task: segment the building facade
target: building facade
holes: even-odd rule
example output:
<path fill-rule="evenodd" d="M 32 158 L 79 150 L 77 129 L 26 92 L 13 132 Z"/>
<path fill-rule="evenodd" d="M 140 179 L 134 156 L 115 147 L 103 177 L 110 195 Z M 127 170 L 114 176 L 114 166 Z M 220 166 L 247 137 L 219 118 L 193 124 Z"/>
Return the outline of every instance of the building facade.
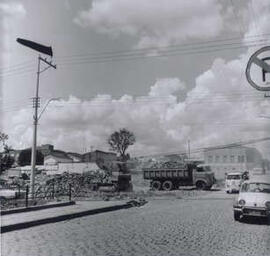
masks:
<path fill-rule="evenodd" d="M 110 152 L 106 152 L 98 150 L 94 150 L 96 151 L 85 153 L 83 156 L 83 161 L 86 162 L 100 162 L 98 161 L 104 162 L 111 161 L 115 161 L 117 160 L 117 156 L 116 153 Z"/>
<path fill-rule="evenodd" d="M 72 158 L 71 158 L 64 152 L 59 150 L 55 150 L 48 155 L 44 157 L 44 165 L 57 165 L 59 163 L 71 163 L 73 162 Z"/>
<path fill-rule="evenodd" d="M 263 161 L 261 153 L 255 148 L 240 146 L 235 147 L 227 148 L 209 148 L 204 151 L 204 160 L 206 164 L 210 165 L 215 174 L 216 179 L 224 179 L 226 173 L 233 172 L 238 172 L 251 171 L 255 168 L 261 167 Z"/>
<path fill-rule="evenodd" d="M 54 146 L 50 144 L 43 144 L 45 145 L 38 146 L 37 149 L 39 151 L 43 154 L 44 157 L 48 155 L 54 151 Z"/>

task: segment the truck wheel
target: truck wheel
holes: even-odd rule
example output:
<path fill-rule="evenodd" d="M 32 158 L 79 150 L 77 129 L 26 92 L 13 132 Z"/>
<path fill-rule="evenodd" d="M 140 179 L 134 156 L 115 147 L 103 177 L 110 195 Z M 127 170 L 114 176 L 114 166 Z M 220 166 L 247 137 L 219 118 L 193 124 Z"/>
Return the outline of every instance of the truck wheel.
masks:
<path fill-rule="evenodd" d="M 151 189 L 155 191 L 158 190 L 162 189 L 161 188 L 161 182 L 159 181 L 152 181 L 151 184 Z"/>
<path fill-rule="evenodd" d="M 234 220 L 236 221 L 240 221 L 241 213 L 238 211 L 234 211 Z"/>
<path fill-rule="evenodd" d="M 164 182 L 163 182 L 162 186 L 163 190 L 168 191 L 172 190 L 173 187 L 173 183 L 170 181 L 166 181 Z"/>
<path fill-rule="evenodd" d="M 197 181 L 196 184 L 196 188 L 199 190 L 205 190 L 206 188 L 206 183 L 203 181 Z"/>

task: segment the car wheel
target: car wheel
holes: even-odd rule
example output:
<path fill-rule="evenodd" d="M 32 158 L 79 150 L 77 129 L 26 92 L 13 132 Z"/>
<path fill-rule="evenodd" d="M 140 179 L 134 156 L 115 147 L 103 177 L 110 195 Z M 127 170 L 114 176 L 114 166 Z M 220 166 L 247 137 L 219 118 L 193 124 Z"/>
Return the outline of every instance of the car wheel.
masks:
<path fill-rule="evenodd" d="M 161 182 L 159 181 L 152 181 L 151 185 L 151 189 L 155 191 L 162 189 L 161 188 Z"/>
<path fill-rule="evenodd" d="M 241 215 L 242 214 L 238 211 L 234 211 L 234 220 L 236 221 L 240 221 Z"/>

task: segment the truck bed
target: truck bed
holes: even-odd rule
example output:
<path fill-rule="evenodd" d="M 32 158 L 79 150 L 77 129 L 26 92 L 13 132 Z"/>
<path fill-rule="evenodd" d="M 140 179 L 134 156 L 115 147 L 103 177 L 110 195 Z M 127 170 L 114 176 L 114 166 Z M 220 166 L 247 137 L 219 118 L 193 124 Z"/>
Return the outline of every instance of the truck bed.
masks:
<path fill-rule="evenodd" d="M 168 169 L 159 169 L 145 168 L 144 167 L 143 172 L 144 179 L 158 179 L 162 178 L 167 179 L 190 179 L 190 171 L 187 169 L 172 168 Z"/>

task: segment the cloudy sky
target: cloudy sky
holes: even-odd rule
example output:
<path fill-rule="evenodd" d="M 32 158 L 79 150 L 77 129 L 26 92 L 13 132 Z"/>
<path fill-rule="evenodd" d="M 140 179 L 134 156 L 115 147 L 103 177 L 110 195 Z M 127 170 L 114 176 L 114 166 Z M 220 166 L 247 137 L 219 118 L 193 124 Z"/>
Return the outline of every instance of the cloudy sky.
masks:
<path fill-rule="evenodd" d="M 1 88 L 0 129 L 9 135 L 9 144 L 18 149 L 30 146 L 32 139 L 32 116 L 31 99 L 34 95 L 36 82 L 37 60 L 37 53 L 17 43 L 16 37 L 29 39 L 53 47 L 53 63 L 57 63 L 57 70 L 49 69 L 41 74 L 40 81 L 41 106 L 52 98 L 61 98 L 50 103 L 41 117 L 38 128 L 38 144 L 52 143 L 59 149 L 81 152 L 90 151 L 90 148 L 108 150 L 106 140 L 112 132 L 124 127 L 134 132 L 138 142 L 129 149 L 132 155 L 153 154 L 161 152 L 173 152 L 186 150 L 188 139 L 191 144 L 191 149 L 267 137 L 270 130 L 270 119 L 259 117 L 263 115 L 270 115 L 270 99 L 264 97 L 264 93 L 255 90 L 247 82 L 245 76 L 245 68 L 250 55 L 260 48 L 269 44 L 270 29 L 269 25 L 270 9 L 270 0 L 136 0 L 58 0 L 26 0 L 22 1 L 2 0 L 0 4 L 0 82 Z M 255 144 L 266 157 L 270 158 L 269 142 Z M 260 69 L 254 65 L 252 69 L 252 78 L 262 85 Z"/>

